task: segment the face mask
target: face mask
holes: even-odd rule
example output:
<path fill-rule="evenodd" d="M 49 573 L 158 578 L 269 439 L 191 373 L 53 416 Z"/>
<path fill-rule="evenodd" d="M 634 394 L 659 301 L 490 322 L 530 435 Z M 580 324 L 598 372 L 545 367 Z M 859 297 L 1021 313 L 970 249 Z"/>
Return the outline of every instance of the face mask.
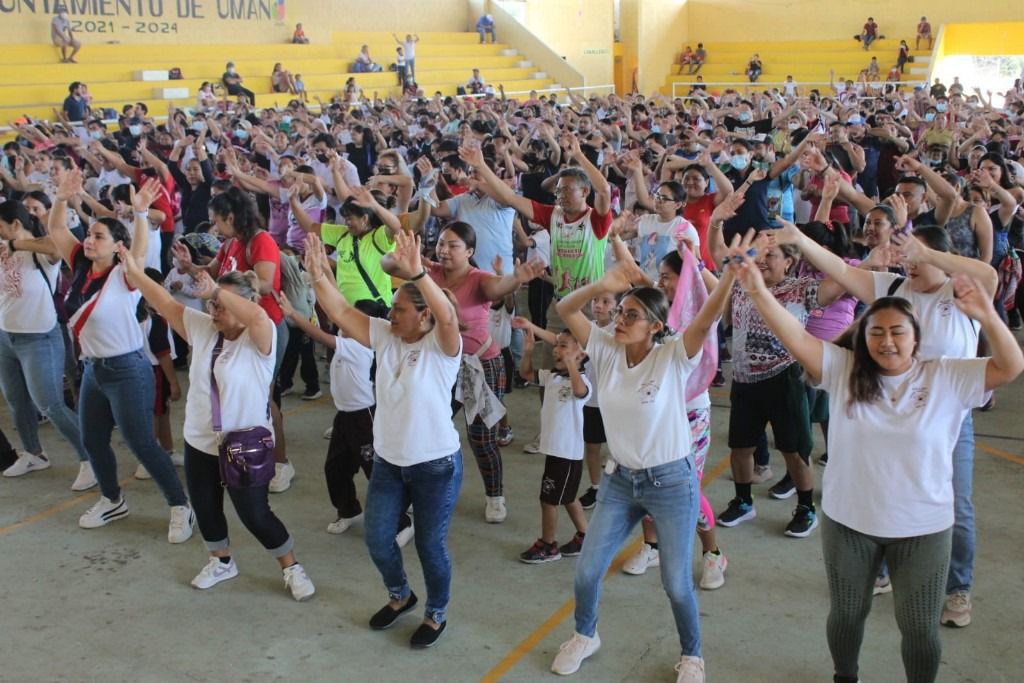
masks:
<path fill-rule="evenodd" d="M 93 130 L 89 134 L 92 140 L 101 140 L 104 136 L 103 131 Z"/>
<path fill-rule="evenodd" d="M 661 132 L 660 126 L 654 125 L 651 128 L 651 132 L 657 134 Z"/>
<path fill-rule="evenodd" d="M 936 109 L 939 113 L 943 113 L 947 111 L 948 107 L 947 104 L 943 103 L 939 103 L 937 104 L 936 105 Z"/>
<path fill-rule="evenodd" d="M 324 164 L 328 163 L 328 156 L 324 153 L 317 153 L 316 156 L 317 161 Z"/>
<path fill-rule="evenodd" d="M 457 180 L 452 174 L 448 173 L 442 173 L 442 177 L 448 185 L 457 185 Z"/>
<path fill-rule="evenodd" d="M 134 137 L 139 137 L 142 132 L 142 127 L 139 125 L 129 125 L 129 133 Z"/>
<path fill-rule="evenodd" d="M 848 123 L 852 125 L 858 125 L 863 123 L 863 119 L 858 115 L 854 115 L 848 119 Z"/>
<path fill-rule="evenodd" d="M 730 159 L 730 164 L 735 170 L 740 171 L 746 169 L 749 163 L 748 158 L 744 155 L 733 155 Z"/>
<path fill-rule="evenodd" d="M 201 133 L 205 127 L 202 122 L 193 122 L 190 129 L 197 133 Z"/>
<path fill-rule="evenodd" d="M 740 113 L 739 118 L 740 121 L 746 123 L 752 121 L 753 117 L 752 113 L 748 111 L 743 111 L 745 112 Z"/>
<path fill-rule="evenodd" d="M 925 122 L 930 122 L 934 121 L 935 117 L 935 113 L 931 112 L 927 112 L 924 117 Z"/>
<path fill-rule="evenodd" d="M 239 140 L 244 140 L 249 137 L 249 133 L 244 129 L 240 129 L 235 131 L 234 137 Z"/>
<path fill-rule="evenodd" d="M 792 131 L 799 130 L 801 127 L 800 123 L 796 122 L 789 122 L 787 125 L 788 130 Z"/>
<path fill-rule="evenodd" d="M 283 124 L 287 125 L 291 123 L 292 119 L 292 117 L 288 115 L 284 115 L 281 120 Z"/>
<path fill-rule="evenodd" d="M 233 67 L 229 67 L 226 71 L 230 74 L 234 74 L 235 72 L 235 68 Z"/>

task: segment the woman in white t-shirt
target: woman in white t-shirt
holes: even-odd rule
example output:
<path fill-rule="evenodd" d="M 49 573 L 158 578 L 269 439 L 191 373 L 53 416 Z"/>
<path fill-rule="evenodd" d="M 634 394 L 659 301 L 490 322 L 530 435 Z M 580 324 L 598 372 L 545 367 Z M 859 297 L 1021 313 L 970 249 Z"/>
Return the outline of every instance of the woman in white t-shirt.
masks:
<path fill-rule="evenodd" d="M 198 525 L 211 559 L 191 581 L 193 587 L 205 590 L 238 575 L 237 563 L 232 558 L 223 502 L 225 488 L 241 521 L 281 566 L 285 585 L 298 602 L 312 598 L 316 589 L 295 557 L 293 539 L 268 504 L 268 484 L 243 488 L 222 486 L 218 452 L 222 434 L 259 426 L 273 431 L 269 410 L 270 380 L 274 370 L 276 335 L 274 324 L 259 303 L 260 295 L 259 279 L 253 271 L 225 273 L 215 283 L 207 272 L 197 274 L 197 294 L 205 301 L 208 314 L 185 306 L 137 267 L 127 267 L 128 277 L 149 303 L 191 347 L 188 396 L 186 400 L 184 430 L 186 478 Z M 216 379 L 220 430 L 215 429 L 211 373 Z"/>
<path fill-rule="evenodd" d="M 73 273 L 65 304 L 70 326 L 78 341 L 84 366 L 79 401 L 79 421 L 84 446 L 89 455 L 101 493 L 100 500 L 79 518 L 80 528 L 97 528 L 128 515 L 128 508 L 118 481 L 116 457 L 111 447 L 111 433 L 115 425 L 133 453 L 151 475 L 171 508 L 168 541 L 179 544 L 191 538 L 194 516 L 168 453 L 160 447 L 154 435 L 152 409 L 155 399 L 151 365 L 144 354 L 142 333 L 134 314 L 141 295 L 127 280 L 121 258 L 131 258 L 141 268 L 148 246 L 148 208 L 162 190 L 158 180 L 149 180 L 139 191 L 131 190 L 131 202 L 135 213 L 134 240 L 126 226 L 114 218 L 102 218 L 90 224 L 85 239 L 81 244 L 68 229 L 65 217 L 68 199 L 82 191 L 82 174 L 77 168 L 64 175 L 49 217 L 49 235 Z"/>
<path fill-rule="evenodd" d="M 803 235 L 794 227 L 787 227 L 772 234 L 774 241 L 796 241 L 808 260 L 863 302 L 870 303 L 883 296 L 899 296 L 911 302 L 919 318 L 923 331 L 919 354 L 925 360 L 942 357 L 962 358 L 973 357 L 978 353 L 979 335 L 976 323 L 957 309 L 951 274 L 960 273 L 974 278 L 993 297 L 999 280 L 996 271 L 985 262 L 952 254 L 949 234 L 941 228 L 930 226 L 914 229 L 912 236 L 892 235 L 890 247 L 876 249 L 885 266 L 904 266 L 907 276 L 903 277 L 893 273 L 868 271 L 850 266 Z M 952 448 L 952 483 L 955 496 L 955 522 L 952 539 L 952 549 L 946 586 L 947 600 L 940 619 L 943 624 L 967 626 L 971 619 L 972 605 L 970 600 L 975 552 L 975 518 L 972 497 L 975 442 L 972 415 L 967 411 L 960 423 L 959 437 Z"/>
<path fill-rule="evenodd" d="M 831 597 L 827 634 L 838 683 L 857 681 L 859 653 L 877 571 L 883 559 L 889 564 L 907 681 L 933 681 L 937 676 L 941 653 L 938 631 L 950 554 L 954 518 L 953 451 L 965 414 L 985 401 L 985 393 L 1014 380 L 1024 369 L 1024 355 L 1013 336 L 994 311 L 991 294 L 974 279 L 959 274 L 953 282 L 955 310 L 978 321 L 991 342 L 991 358 L 921 358 L 930 331 L 916 317 L 908 300 L 894 296 L 878 296 L 838 346 L 815 338 L 771 295 L 745 245 L 732 249 L 733 270 L 767 324 L 803 367 L 809 379 L 830 394 L 829 464 L 823 479 L 823 550 Z"/>
<path fill-rule="evenodd" d="M 447 535 L 462 480 L 463 467 L 458 434 L 451 419 L 451 393 L 460 366 L 462 340 L 457 309 L 421 264 L 420 240 L 400 231 L 395 237 L 394 263 L 405 273 L 418 273 L 395 292 L 388 322 L 369 317 L 347 303 L 336 287 L 332 267 L 316 234 L 306 237 L 305 266 L 313 279 L 319 304 L 345 335 L 376 352 L 377 412 L 373 427 L 374 460 L 364 516 L 365 539 L 370 555 L 388 590 L 389 602 L 369 620 L 372 630 L 386 629 L 418 603 L 410 588 L 395 535 L 399 520 L 410 501 L 415 509 L 415 535 L 417 552 L 422 565 L 427 591 L 425 616 L 410 642 L 415 649 L 433 646 L 446 628 L 446 612 L 450 596 L 451 560 L 447 546 Z"/>
<path fill-rule="evenodd" d="M 60 271 L 60 256 L 42 225 L 20 201 L 7 201 L 0 205 L 0 346 L 0 387 L 8 404 L 23 447 L 16 462 L 2 472 L 5 477 L 16 477 L 52 466 L 39 441 L 37 411 L 48 418 L 77 452 L 80 464 L 77 478 L 72 485 L 72 490 L 81 491 L 96 485 L 96 480 L 83 445 L 77 417 L 64 403 L 63 386 L 65 352 L 64 341 L 55 310 L 53 294 L 57 288 Z"/>
<path fill-rule="evenodd" d="M 631 260 L 622 260 L 598 281 L 573 292 L 558 303 L 558 313 L 591 358 L 610 455 L 575 575 L 575 634 L 562 645 L 551 670 L 562 675 L 574 673 L 583 661 L 601 646 L 596 630 L 600 585 L 615 554 L 645 513 L 652 515 L 659 535 L 663 584 L 669 597 L 681 644 L 680 680 L 703 680 L 698 604 L 692 582 L 692 548 L 699 507 L 699 485 L 690 445 L 690 431 L 684 398 L 687 379 L 700 360 L 705 339 L 722 311 L 733 277 L 724 277 L 684 333 L 673 338 L 667 324 L 669 305 L 662 291 L 648 287 L 630 288 L 632 283 L 646 281 L 643 271 Z M 586 318 L 581 309 L 598 294 L 625 292 L 616 311 L 614 332 L 604 331 Z"/>

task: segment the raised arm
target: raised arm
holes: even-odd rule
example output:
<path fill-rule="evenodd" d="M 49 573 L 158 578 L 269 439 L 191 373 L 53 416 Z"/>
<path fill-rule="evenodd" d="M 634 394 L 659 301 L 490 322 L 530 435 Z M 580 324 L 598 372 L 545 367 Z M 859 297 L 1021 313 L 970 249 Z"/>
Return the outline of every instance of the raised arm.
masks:
<path fill-rule="evenodd" d="M 82 173 L 77 167 L 65 174 L 59 186 L 48 218 L 47 229 L 60 256 L 70 266 L 72 265 L 71 258 L 79 242 L 69 229 L 67 223 L 67 206 L 69 199 L 83 191 L 82 184 Z"/>
<path fill-rule="evenodd" d="M 130 255 L 140 263 L 144 263 L 148 247 L 149 233 L 149 208 L 160 193 L 162 187 L 160 181 L 155 178 L 149 178 L 140 190 L 136 191 L 133 184 L 130 188 L 131 201 L 134 211 L 134 227 Z"/>
<path fill-rule="evenodd" d="M 954 301 L 959 310 L 979 322 L 989 342 L 991 353 L 986 366 L 985 379 L 985 389 L 990 391 L 1011 382 L 1024 371 L 1024 356 L 1020 346 L 1006 324 L 1002 322 L 994 308 L 991 294 L 985 291 L 976 280 L 959 274 L 953 281 L 956 296 Z"/>
<path fill-rule="evenodd" d="M 591 324 L 583 312 L 583 308 L 593 299 L 604 293 L 618 294 L 627 291 L 636 283 L 644 282 L 646 278 L 643 272 L 633 259 L 619 261 L 613 266 L 597 281 L 574 291 L 558 302 L 557 309 L 560 316 L 582 347 L 586 348 L 589 342 Z"/>
<path fill-rule="evenodd" d="M 189 341 L 189 337 L 183 321 L 185 306 L 179 302 L 162 286 L 145 274 L 138 261 L 132 257 L 128 248 L 122 245 L 118 254 L 129 283 L 138 290 L 146 300 L 168 323 L 184 340 Z"/>
<path fill-rule="evenodd" d="M 717 321 L 721 318 L 732 288 L 734 280 L 734 272 L 730 269 L 726 269 L 706 301 L 683 333 L 683 343 L 688 357 L 692 358 L 700 351 L 711 330 L 717 325 Z M 752 229 L 747 236 L 747 242 L 755 235 Z M 739 244 L 740 240 L 738 234 L 733 240 L 735 244 Z"/>
<path fill-rule="evenodd" d="M 783 228 L 766 232 L 770 244 L 793 244 L 798 247 L 802 255 L 806 259 L 816 268 L 831 278 L 848 292 L 864 303 L 869 304 L 876 300 L 874 278 L 871 272 L 851 266 L 840 258 L 806 236 L 792 223 L 781 221 Z M 829 298 L 823 294 L 819 294 L 819 300 Z M 833 298 L 837 290 L 831 294 Z"/>
<path fill-rule="evenodd" d="M 538 258 L 525 263 L 516 262 L 512 273 L 503 277 L 493 275 L 481 281 L 481 288 L 486 298 L 492 301 L 497 301 L 516 291 L 523 285 L 527 284 L 534 279 L 543 275 L 546 269 L 542 260 Z"/>
<path fill-rule="evenodd" d="M 434 319 L 439 344 L 443 352 L 450 357 L 459 355 L 461 347 L 461 335 L 457 313 L 454 306 L 439 286 L 427 274 L 427 270 L 422 266 L 421 241 L 418 235 L 413 236 L 400 232 L 395 237 L 396 246 L 393 255 L 399 266 L 408 272 L 415 272 L 419 269 L 418 275 L 410 279 L 415 285 L 423 297 Z"/>
<path fill-rule="evenodd" d="M 951 276 L 959 273 L 967 276 L 974 280 L 988 293 L 990 297 L 994 297 L 998 284 L 998 275 L 995 269 L 989 264 L 978 259 L 965 257 L 932 249 L 928 247 L 922 242 L 912 236 L 893 233 L 890 241 L 902 252 L 907 260 L 913 263 L 923 263 L 932 265 Z"/>
<path fill-rule="evenodd" d="M 609 183 L 600 170 L 589 161 L 582 151 L 577 137 L 568 137 L 569 156 L 575 159 L 590 181 L 595 194 L 594 203 L 594 210 L 597 214 L 605 215 L 609 212 L 611 204 L 611 191 Z"/>
<path fill-rule="evenodd" d="M 496 176 L 486 164 L 481 149 L 462 145 L 459 149 L 459 156 L 467 163 L 476 170 L 478 176 L 490 189 L 499 202 L 507 205 L 526 216 L 530 220 L 534 219 L 533 205 L 532 201 L 515 193 L 509 186 Z"/>
<path fill-rule="evenodd" d="M 306 317 L 299 314 L 292 306 L 288 299 L 283 293 L 275 292 L 274 297 L 291 324 L 299 329 L 314 341 L 333 349 L 335 342 L 335 336 L 328 333 L 323 330 Z"/>
<path fill-rule="evenodd" d="M 351 190 L 353 200 L 358 206 L 372 210 L 380 219 L 386 230 L 390 239 L 394 239 L 396 235 L 402 231 L 401 223 L 398 217 L 393 213 L 378 203 L 371 192 L 365 187 L 356 187 Z"/>
<path fill-rule="evenodd" d="M 330 266 L 320 238 L 314 234 L 306 235 L 304 261 L 306 270 L 311 276 L 318 303 L 331 320 L 338 325 L 344 335 L 369 348 L 370 344 L 370 330 L 369 317 L 348 303 L 338 290 L 335 281 L 327 276 Z"/>

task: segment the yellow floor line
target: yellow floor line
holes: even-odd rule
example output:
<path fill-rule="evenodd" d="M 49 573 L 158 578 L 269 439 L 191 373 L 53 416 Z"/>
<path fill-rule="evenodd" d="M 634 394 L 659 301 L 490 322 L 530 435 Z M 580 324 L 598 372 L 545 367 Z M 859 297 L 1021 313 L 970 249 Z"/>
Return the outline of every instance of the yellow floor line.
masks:
<path fill-rule="evenodd" d="M 0 537 L 7 535 L 19 529 L 37 522 L 43 521 L 50 518 L 87 500 L 94 498 L 96 494 L 96 490 L 90 490 L 46 509 L 7 526 L 0 527 Z M 129 477 L 119 483 L 120 488 L 125 488 L 131 480 Z"/>
<path fill-rule="evenodd" d="M 495 683 L 543 640 L 568 617 L 572 614 L 575 606 L 574 600 L 568 600 L 522 641 L 495 666 L 480 679 L 480 683 Z M 605 576 L 605 582 L 612 576 L 618 574 L 626 560 L 638 551 L 642 543 L 641 538 L 626 546 L 614 560 Z M 723 473 L 729 465 L 729 457 L 725 455 L 710 472 L 705 472 L 702 483 L 703 489 Z"/>
<path fill-rule="evenodd" d="M 1002 459 L 1022 465 L 1024 465 L 1024 457 L 1010 453 L 1006 451 L 990 445 L 980 442 L 976 442 L 976 449 L 981 450 L 989 454 Z"/>

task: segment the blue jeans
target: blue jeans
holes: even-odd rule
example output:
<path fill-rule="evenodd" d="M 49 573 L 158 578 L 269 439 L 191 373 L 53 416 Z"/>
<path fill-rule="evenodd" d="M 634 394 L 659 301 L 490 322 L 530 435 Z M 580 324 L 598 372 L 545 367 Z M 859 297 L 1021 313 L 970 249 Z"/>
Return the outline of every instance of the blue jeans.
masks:
<path fill-rule="evenodd" d="M 648 514 L 653 517 L 658 536 L 662 582 L 670 601 L 683 655 L 701 657 L 701 646 L 698 601 L 694 590 L 691 564 L 699 503 L 699 484 L 693 459 L 688 457 L 645 470 L 629 470 L 619 466 L 613 474 L 604 474 L 598 492 L 597 505 L 590 520 L 582 552 L 577 561 L 574 587 L 576 605 L 575 612 L 576 632 L 592 638 L 596 632 L 599 602 L 603 579 L 614 557 L 639 521 Z"/>
<path fill-rule="evenodd" d="M 60 327 L 56 326 L 47 333 L 9 333 L 0 331 L 0 387 L 9 405 L 24 450 L 37 455 L 43 452 L 39 438 L 37 410 L 49 419 L 76 451 L 81 462 L 89 459 L 82 442 L 78 421 L 74 413 L 64 402 L 63 382 L 65 358 L 65 347 Z"/>
<path fill-rule="evenodd" d="M 463 467 L 461 452 L 456 450 L 452 455 L 408 467 L 395 466 L 375 455 L 364 514 L 365 541 L 372 559 L 383 579 L 391 600 L 406 600 L 411 591 L 404 569 L 401 551 L 395 539 L 401 517 L 410 503 L 414 506 L 415 544 L 423 570 L 427 593 L 425 615 L 439 625 L 444 622 L 446 609 L 450 599 L 452 565 L 447 544 L 449 528 L 462 483 Z"/>
<path fill-rule="evenodd" d="M 482 45 L 485 41 L 485 35 L 490 35 L 491 41 L 492 44 L 496 42 L 496 38 L 495 29 L 492 28 L 488 29 L 479 29 L 478 32 L 480 38 L 480 42 Z"/>
<path fill-rule="evenodd" d="M 118 482 L 116 457 L 111 447 L 111 436 L 114 425 L 118 426 L 124 439 L 134 454 L 152 476 L 170 506 L 187 505 L 187 500 L 183 488 L 168 454 L 156 442 L 153 424 L 153 408 L 155 401 L 154 377 L 152 367 L 141 349 L 130 353 L 108 358 L 85 359 L 79 405 L 79 419 L 84 446 L 89 454 L 102 495 L 113 501 L 120 500 L 121 492 Z"/>
<path fill-rule="evenodd" d="M 953 452 L 953 484 L 955 500 L 955 516 L 952 539 L 952 549 L 946 588 L 947 594 L 960 590 L 970 591 L 973 581 L 973 571 L 976 543 L 975 515 L 972 497 L 975 444 L 973 425 L 973 416 L 969 411 L 961 426 L 960 433 Z"/>

